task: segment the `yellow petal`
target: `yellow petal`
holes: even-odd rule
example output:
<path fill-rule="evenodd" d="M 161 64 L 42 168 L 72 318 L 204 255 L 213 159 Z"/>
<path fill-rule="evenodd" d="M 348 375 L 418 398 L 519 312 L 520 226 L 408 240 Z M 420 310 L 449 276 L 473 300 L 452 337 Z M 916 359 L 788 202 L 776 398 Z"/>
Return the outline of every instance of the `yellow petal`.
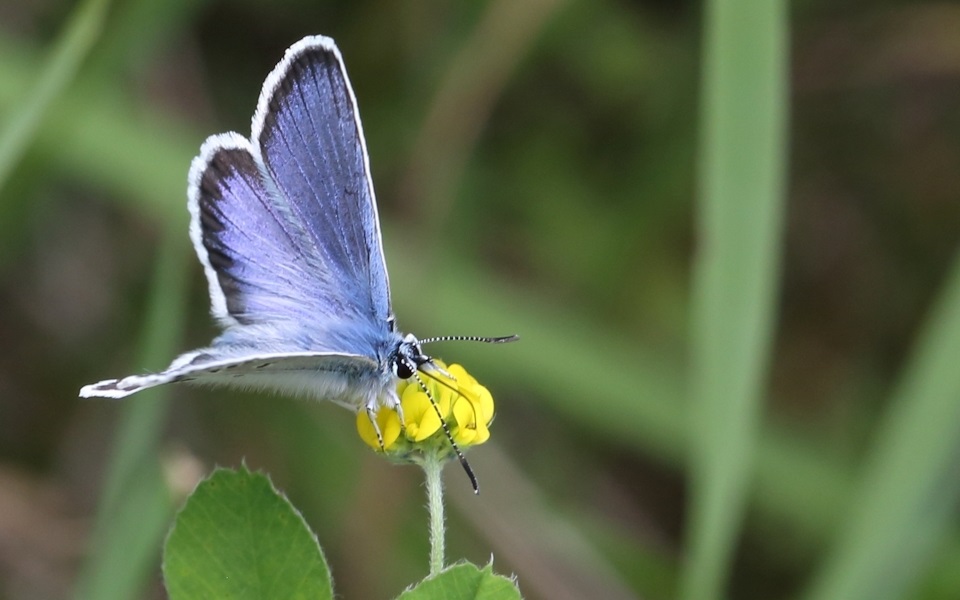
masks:
<path fill-rule="evenodd" d="M 456 422 L 453 434 L 455 441 L 463 447 L 484 443 L 489 437 L 489 431 L 483 419 L 480 404 L 470 400 L 468 396 L 461 396 L 455 404 L 453 410 Z"/>
<path fill-rule="evenodd" d="M 390 449 L 396 442 L 399 437 L 401 429 L 398 414 L 393 410 L 386 407 L 380 407 L 377 412 L 376 419 L 383 441 L 382 449 L 374 427 L 366 410 L 358 410 L 356 424 L 358 433 L 363 441 L 375 450 Z"/>
<path fill-rule="evenodd" d="M 484 443 L 489 439 L 490 435 L 489 430 L 487 426 L 482 424 L 478 424 L 475 433 L 475 437 L 473 443 L 474 445 L 478 445 Z"/>
<path fill-rule="evenodd" d="M 461 396 L 454 404 L 453 411 L 453 415 L 456 422 L 459 427 L 473 427 L 477 421 L 477 414 L 476 405 L 466 396 Z"/>
<path fill-rule="evenodd" d="M 407 439 L 416 442 L 423 441 L 438 431 L 441 427 L 440 417 L 427 395 L 419 387 L 409 386 L 404 391 L 401 400 L 405 421 L 405 431 Z M 432 390 L 441 412 L 445 415 L 449 412 L 449 397 L 440 396 Z"/>
<path fill-rule="evenodd" d="M 455 377 L 459 386 L 468 388 L 468 389 L 478 385 L 477 381 L 459 364 L 451 364 L 447 370 L 448 372 Z"/>
<path fill-rule="evenodd" d="M 459 389 L 462 395 L 469 399 L 477 416 L 476 420 L 486 425 L 490 423 L 494 415 L 494 404 L 492 396 L 487 388 L 481 385 L 459 364 L 452 364 L 448 370 L 452 375 L 456 377 Z"/>
<path fill-rule="evenodd" d="M 479 413 L 483 416 L 478 421 L 484 425 L 489 425 L 493 418 L 494 414 L 494 404 L 492 395 L 486 387 L 478 384 L 478 395 Z"/>

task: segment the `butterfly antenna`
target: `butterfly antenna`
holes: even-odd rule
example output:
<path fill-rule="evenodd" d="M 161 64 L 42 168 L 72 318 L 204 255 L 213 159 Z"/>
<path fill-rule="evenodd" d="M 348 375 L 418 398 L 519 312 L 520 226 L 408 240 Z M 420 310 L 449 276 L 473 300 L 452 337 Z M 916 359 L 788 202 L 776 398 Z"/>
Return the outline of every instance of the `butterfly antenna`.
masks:
<path fill-rule="evenodd" d="M 461 465 L 470 480 L 474 493 L 479 495 L 479 488 L 478 481 L 473 471 L 452 435 L 446 420 L 443 415 L 435 399 L 417 372 L 412 373 L 416 379 L 421 389 L 427 396 L 430 402 L 439 418 L 444 432 L 458 458 Z M 439 381 L 436 377 L 432 379 Z M 446 386 L 453 389 L 450 385 Z"/>
<path fill-rule="evenodd" d="M 511 342 L 519 340 L 519 336 L 515 335 L 496 337 L 473 336 L 457 335 L 450 335 L 448 336 L 440 336 L 418 340 L 421 345 L 435 342 L 450 341 L 466 341 L 497 344 Z"/>

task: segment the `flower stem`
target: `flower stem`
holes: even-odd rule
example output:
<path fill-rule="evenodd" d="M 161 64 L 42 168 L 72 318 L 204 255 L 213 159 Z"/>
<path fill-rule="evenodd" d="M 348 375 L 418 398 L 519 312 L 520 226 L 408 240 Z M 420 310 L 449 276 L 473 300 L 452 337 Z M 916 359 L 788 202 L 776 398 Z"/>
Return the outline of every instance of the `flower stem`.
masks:
<path fill-rule="evenodd" d="M 445 549 L 445 525 L 442 476 L 443 459 L 436 453 L 427 453 L 421 464 L 424 470 L 430 520 L 430 575 L 436 575 L 443 569 Z"/>

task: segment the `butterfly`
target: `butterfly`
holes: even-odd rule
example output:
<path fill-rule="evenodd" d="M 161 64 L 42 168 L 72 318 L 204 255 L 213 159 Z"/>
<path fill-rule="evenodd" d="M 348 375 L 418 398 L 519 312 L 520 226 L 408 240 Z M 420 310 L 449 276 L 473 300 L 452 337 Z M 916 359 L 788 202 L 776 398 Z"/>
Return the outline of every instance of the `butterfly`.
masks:
<path fill-rule="evenodd" d="M 191 239 L 208 282 L 212 314 L 223 330 L 210 346 L 180 355 L 163 372 L 102 381 L 82 387 L 80 397 L 122 398 L 148 388 L 172 382 L 190 382 L 274 391 L 331 401 L 356 411 L 366 410 L 376 429 L 375 411 L 383 405 L 400 412 L 397 382 L 424 374 L 449 376 L 421 348 L 432 341 L 461 340 L 502 343 L 518 337 L 447 336 L 421 340 L 396 328 L 367 151 L 356 100 L 339 50 L 332 38 L 311 35 L 292 45 L 264 82 L 253 119 L 250 139 L 234 132 L 209 136 L 190 166 L 188 190 Z M 477 485 L 457 448 L 460 459 Z"/>

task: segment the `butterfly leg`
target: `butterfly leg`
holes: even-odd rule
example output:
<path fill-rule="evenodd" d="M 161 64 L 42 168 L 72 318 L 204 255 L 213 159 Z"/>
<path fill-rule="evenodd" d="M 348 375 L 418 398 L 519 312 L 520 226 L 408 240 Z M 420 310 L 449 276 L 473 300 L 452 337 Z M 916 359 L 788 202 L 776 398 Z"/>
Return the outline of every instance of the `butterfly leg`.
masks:
<path fill-rule="evenodd" d="M 366 412 L 377 438 L 381 451 L 385 452 L 385 446 L 382 434 L 376 418 L 376 410 L 375 405 L 367 404 L 366 408 Z"/>
<path fill-rule="evenodd" d="M 406 423 L 401 403 L 400 402 L 396 395 L 392 395 L 392 399 L 395 404 L 391 408 L 396 412 L 400 422 L 401 426 L 401 430 L 405 430 L 405 425 Z"/>
<path fill-rule="evenodd" d="M 400 400 L 395 391 L 389 390 L 380 401 L 383 405 L 392 410 L 396 413 L 400 423 L 401 431 L 405 431 L 406 422 Z"/>

